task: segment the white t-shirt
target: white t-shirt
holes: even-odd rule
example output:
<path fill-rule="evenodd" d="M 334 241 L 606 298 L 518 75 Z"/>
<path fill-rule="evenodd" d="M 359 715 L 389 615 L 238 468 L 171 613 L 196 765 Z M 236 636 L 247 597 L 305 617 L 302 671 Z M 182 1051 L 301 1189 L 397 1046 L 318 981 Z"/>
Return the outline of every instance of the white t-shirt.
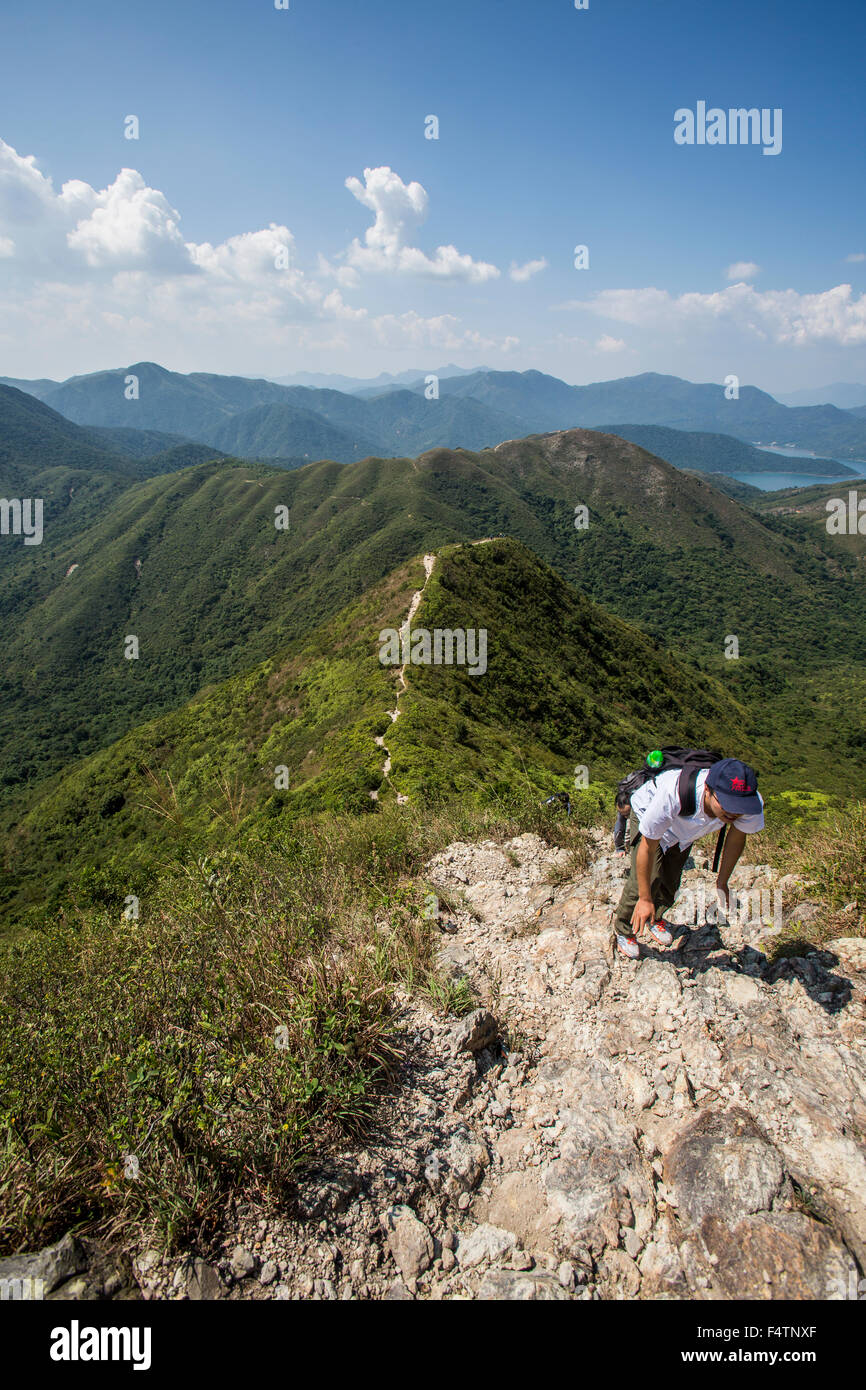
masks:
<path fill-rule="evenodd" d="M 720 829 L 724 822 L 703 812 L 703 798 L 708 768 L 699 772 L 696 783 L 696 814 L 688 818 L 680 813 L 678 790 L 680 770 L 670 769 L 644 784 L 632 795 L 631 804 L 638 821 L 640 832 L 646 838 L 659 841 L 662 850 L 666 850 L 677 844 L 684 848 L 714 830 Z M 740 816 L 734 824 L 747 835 L 764 829 L 763 809 L 756 814 Z"/>

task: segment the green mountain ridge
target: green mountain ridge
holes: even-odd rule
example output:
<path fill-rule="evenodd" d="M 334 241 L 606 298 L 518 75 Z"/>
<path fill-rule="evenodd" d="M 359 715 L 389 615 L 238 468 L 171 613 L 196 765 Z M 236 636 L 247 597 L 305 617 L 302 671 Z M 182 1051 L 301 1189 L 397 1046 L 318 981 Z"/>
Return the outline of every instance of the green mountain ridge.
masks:
<path fill-rule="evenodd" d="M 833 533 L 832 544 L 855 558 L 862 564 L 866 561 L 866 519 L 859 509 L 853 519 L 857 530 L 851 530 L 852 519 L 850 497 L 853 492 L 856 506 L 866 500 L 866 475 L 849 479 L 799 488 L 790 488 L 760 493 L 756 499 L 750 499 L 750 503 L 761 515 L 784 517 L 789 524 L 801 530 L 803 534 L 823 538 L 827 535 L 828 520 L 839 513 L 840 504 L 846 530 Z"/>
<path fill-rule="evenodd" d="M 139 474 L 133 461 L 106 447 L 88 430 L 73 423 L 32 396 L 13 387 L 0 386 L 0 475 L 5 485 L 21 489 L 28 487 L 34 474 L 51 467 L 92 470 L 135 478 Z"/>
<path fill-rule="evenodd" d="M 112 433 L 77 426 L 33 397 L 17 389 L 0 385 L 0 495 L 7 498 L 28 497 L 42 501 L 44 527 L 48 534 L 74 534 L 103 517 L 121 492 L 143 478 L 181 469 L 214 456 L 213 448 L 167 436 L 135 438 L 136 431 L 124 431 L 122 440 L 114 440 Z M 19 570 L 26 585 L 32 582 L 33 566 L 19 540 L 0 537 L 0 569 L 9 573 Z"/>
<path fill-rule="evenodd" d="M 221 455 L 218 449 L 179 436 L 132 429 L 104 429 L 79 426 L 26 392 L 0 384 L 0 480 L 7 489 L 33 492 L 33 485 L 51 468 L 110 474 L 133 481 L 173 471 Z"/>
<path fill-rule="evenodd" d="M 411 664 L 398 718 L 387 733 L 393 789 L 407 795 L 503 796 L 521 780 L 538 791 L 569 790 L 579 768 L 588 768 L 591 778 L 612 781 L 664 730 L 664 742 L 746 748 L 753 758 L 768 753 L 742 732 L 747 713 L 717 680 L 696 672 L 632 626 L 611 615 L 569 585 L 522 544 L 504 538 L 446 549 L 438 557 L 412 628 L 431 631 L 482 630 L 486 633 L 485 671 L 476 675 L 461 665 Z"/>
<path fill-rule="evenodd" d="M 430 802 L 456 795 L 483 804 L 523 786 L 540 796 L 572 786 L 576 765 L 588 765 L 593 781 L 611 780 L 649 744 L 662 741 L 718 744 L 754 755 L 757 747 L 740 733 L 744 712 L 716 680 L 694 672 L 574 590 L 519 542 L 507 539 L 445 547 L 438 555 L 412 628 L 486 629 L 488 668 L 476 676 L 455 665 L 411 665 L 401 693 L 397 668 L 380 661 L 380 633 L 400 627 L 424 578 L 421 563 L 413 558 L 308 636 L 241 675 L 198 693 L 190 703 L 145 723 L 30 794 L 3 826 L 5 900 L 8 917 L 61 900 L 78 883 L 96 883 L 122 901 L 127 893 L 142 893 L 179 846 L 191 853 L 206 843 L 210 854 L 232 829 L 266 834 L 268 825 L 319 811 L 377 812 L 370 792 L 391 800 L 397 792 Z M 385 751 L 374 742 L 383 734 L 394 759 L 389 782 L 383 779 Z M 279 770 L 288 778 L 288 789 L 274 789 Z M 399 719 L 389 718 L 399 695 Z"/>
<path fill-rule="evenodd" d="M 367 459 L 351 465 L 323 462 L 288 471 L 223 458 L 122 488 L 109 504 L 77 525 L 64 514 L 49 515 L 41 548 L 5 542 L 0 604 L 6 635 L 0 690 L 0 763 L 5 794 L 113 741 L 143 719 L 187 702 L 201 687 L 247 669 L 335 614 L 414 554 L 453 542 L 506 533 L 520 540 L 590 598 L 724 680 L 753 712 L 754 731 L 768 733 L 776 701 L 790 709 L 792 687 L 810 671 L 825 683 L 820 731 L 847 709 L 849 682 L 833 681 L 832 672 L 862 664 L 864 572 L 862 562 L 820 533 L 809 534 L 787 517 L 765 517 L 615 435 L 571 431 L 506 443 L 481 452 L 433 450 L 415 459 Z M 833 781 L 845 751 L 831 746 L 822 775 Z M 726 662 L 723 650 L 728 633 L 739 636 L 741 660 Z M 588 507 L 588 530 L 575 530 L 576 507 Z M 288 508 L 289 530 L 276 530 L 277 508 Z M 124 657 L 129 635 L 139 641 L 139 658 Z M 803 740 L 790 729 L 779 746 L 798 747 Z"/>
<path fill-rule="evenodd" d="M 213 441 L 228 453 L 256 460 L 291 456 L 306 461 L 331 458 L 344 462 L 354 462 L 377 453 L 375 440 L 335 426 L 312 411 L 281 402 L 261 405 L 227 418 L 212 434 Z"/>

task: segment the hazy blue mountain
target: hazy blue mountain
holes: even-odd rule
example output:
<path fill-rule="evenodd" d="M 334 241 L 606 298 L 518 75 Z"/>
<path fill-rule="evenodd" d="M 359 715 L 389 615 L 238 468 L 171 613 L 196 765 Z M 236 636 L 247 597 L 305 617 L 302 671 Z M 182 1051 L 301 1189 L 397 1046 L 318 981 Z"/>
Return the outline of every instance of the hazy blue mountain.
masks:
<path fill-rule="evenodd" d="M 178 374 L 151 363 L 140 363 L 124 368 L 73 378 L 60 384 L 37 383 L 53 407 L 74 422 L 119 433 L 105 436 L 104 444 L 121 452 L 145 451 L 144 436 L 155 432 L 173 437 L 164 447 L 176 447 L 184 437 L 248 457 L 300 461 L 325 457 L 349 463 L 367 455 L 394 456 L 419 452 L 436 445 L 480 448 L 526 432 L 524 422 L 512 414 L 485 406 L 475 400 L 427 401 L 423 394 L 400 389 L 366 400 L 346 392 L 297 386 L 282 386 L 269 381 L 202 373 Z M 126 400 L 124 383 L 131 374 L 138 379 L 138 399 Z"/>
<path fill-rule="evenodd" d="M 52 407 L 78 424 L 163 431 L 210 443 L 219 424 L 232 415 L 257 405 L 283 399 L 284 389 L 268 381 L 204 373 L 182 374 L 171 372 L 157 364 L 145 363 L 72 378 L 47 393 L 44 398 Z M 127 399 L 125 391 L 126 378 L 131 375 L 138 379 L 138 399 Z"/>
<path fill-rule="evenodd" d="M 477 449 L 526 433 L 523 421 L 514 413 L 487 406 L 473 398 L 454 398 L 440 395 L 439 400 L 429 400 L 423 394 L 400 388 L 364 401 L 334 392 L 307 392 L 305 398 L 308 408 L 322 414 L 333 423 L 346 427 L 353 425 L 378 440 L 378 451 L 386 456 L 419 452 L 438 446 Z"/>
<path fill-rule="evenodd" d="M 0 385 L 16 388 L 43 400 L 62 384 L 49 379 L 35 379 L 31 380 L 6 377 L 0 377 Z"/>
<path fill-rule="evenodd" d="M 441 378 L 464 375 L 479 371 L 488 371 L 488 368 L 465 368 L 450 364 L 443 367 L 409 369 L 396 373 L 381 372 L 375 378 L 361 378 L 329 373 L 301 372 L 277 378 L 268 378 L 279 385 L 300 386 L 331 390 L 353 394 L 375 394 L 392 387 L 411 386 L 432 372 Z"/>
<path fill-rule="evenodd" d="M 806 406 L 824 404 L 831 404 L 843 409 L 866 408 L 866 385 L 853 383 L 836 382 L 822 387 L 807 387 L 792 392 L 776 393 L 776 399 L 787 406 Z"/>
<path fill-rule="evenodd" d="M 679 468 L 714 474 L 726 474 L 750 472 L 778 472 L 781 467 L 792 473 L 838 475 L 848 467 L 835 460 L 810 457 L 780 459 L 779 455 L 761 450 L 729 435 L 679 430 L 655 425 L 612 424 L 603 427 L 604 431 L 616 434 L 635 443 Z M 857 471 L 849 468 L 853 478 Z"/>
<path fill-rule="evenodd" d="M 40 488 L 51 494 L 62 486 L 74 488 L 81 485 L 82 478 L 72 479 L 70 473 L 117 477 L 129 482 L 153 477 L 213 459 L 220 451 L 209 446 L 178 437 L 150 432 L 137 437 L 138 432 L 104 430 L 78 426 L 28 393 L 0 384 L 0 482 L 6 495 L 41 495 Z"/>
<path fill-rule="evenodd" d="M 122 456 L 138 459 L 147 459 L 184 446 L 199 449 L 206 447 L 184 436 L 155 430 L 139 430 L 131 428 L 92 426 L 84 428 L 100 447 Z M 211 448 L 207 457 L 214 457 L 219 451 Z"/>
<path fill-rule="evenodd" d="M 756 387 L 742 385 L 737 400 L 727 400 L 721 383 L 696 383 L 652 373 L 575 387 L 542 372 L 474 372 L 440 377 L 438 401 L 426 401 L 423 377 L 411 386 L 355 393 L 278 384 L 265 380 L 204 373 L 178 374 L 149 362 L 77 378 L 49 388 L 45 381 L 33 383 L 49 405 L 79 424 L 174 433 L 208 444 L 274 458 L 310 458 L 322 449 L 341 461 L 355 460 L 368 445 L 382 457 L 417 452 L 436 445 L 475 449 L 513 437 L 579 427 L 600 428 L 613 421 L 734 437 L 748 443 L 793 444 L 827 458 L 857 461 L 866 458 L 866 417 L 831 405 L 787 407 Z M 317 438 L 309 419 L 261 410 L 270 406 L 287 406 L 317 415 L 350 438 L 325 433 Z M 128 374 L 138 377 L 139 399 L 127 401 L 123 388 Z M 228 421 L 250 411 L 258 411 L 247 422 L 224 429 Z"/>
<path fill-rule="evenodd" d="M 488 406 L 516 417 L 531 431 L 538 432 L 576 427 L 580 423 L 578 416 L 581 390 L 589 389 L 569 385 L 559 379 L 534 370 L 523 372 L 480 372 L 457 378 L 444 379 L 440 384 L 440 396 L 445 397 L 470 397 Z M 414 389 L 423 391 L 423 382 L 418 382 Z M 608 414 L 605 418 L 617 418 Z"/>
<path fill-rule="evenodd" d="M 367 401 L 343 392 L 298 387 L 285 388 L 288 401 L 261 406 L 229 418 L 209 436 L 222 449 L 244 457 L 298 459 L 330 458 L 340 462 L 354 462 L 366 456 L 394 457 L 420 453 L 437 446 L 449 447 L 449 440 L 459 441 L 459 447 L 479 449 L 525 433 L 523 422 L 471 399 L 442 398 L 429 401 L 422 395 L 401 388 Z"/>
<path fill-rule="evenodd" d="M 378 452 L 375 441 L 356 430 L 342 429 L 321 415 L 286 402 L 262 405 L 229 417 L 213 433 L 214 441 L 228 453 L 253 459 L 300 459 L 304 461 L 327 458 L 342 462 L 353 462 Z"/>
<path fill-rule="evenodd" d="M 820 456 L 855 460 L 866 458 L 866 425 L 850 412 L 831 405 L 787 407 L 756 387 L 740 385 L 738 400 L 727 400 L 722 383 L 692 383 L 677 377 L 650 373 L 571 388 L 558 379 L 533 371 L 482 373 L 443 381 L 439 387 L 443 396 L 470 396 L 486 405 L 515 413 L 534 431 L 579 427 L 598 428 L 609 420 L 626 420 L 641 424 L 654 424 L 682 430 L 728 434 L 754 444 L 791 444 L 816 451 Z"/>
<path fill-rule="evenodd" d="M 362 432 L 377 440 L 378 445 L 385 443 L 375 422 L 377 414 L 371 410 L 368 402 L 350 393 L 328 388 L 317 389 L 301 386 L 285 387 L 285 400 L 294 408 L 317 414 L 334 427 L 353 433 Z M 401 390 L 398 394 L 409 395 L 416 406 L 418 398 L 411 393 Z M 389 448 L 389 454 L 397 451 Z"/>
<path fill-rule="evenodd" d="M 112 450 L 98 439 L 95 433 L 76 425 L 30 394 L 13 387 L 0 385 L 0 479 L 7 488 L 27 489 L 35 476 L 50 468 L 83 469 L 104 473 L 119 474 L 132 478 L 142 476 L 135 461 Z"/>

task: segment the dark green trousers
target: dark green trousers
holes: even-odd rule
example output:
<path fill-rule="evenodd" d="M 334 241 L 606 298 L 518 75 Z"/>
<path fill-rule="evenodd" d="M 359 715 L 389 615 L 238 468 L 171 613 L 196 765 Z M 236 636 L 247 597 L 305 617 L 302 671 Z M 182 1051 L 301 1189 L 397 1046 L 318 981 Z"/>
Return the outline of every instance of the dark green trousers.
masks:
<path fill-rule="evenodd" d="M 675 845 L 663 852 L 657 846 L 651 870 L 651 896 L 658 917 L 663 916 L 663 910 L 672 906 L 678 892 L 684 867 L 691 851 L 691 845 L 685 849 Z M 640 895 L 636 867 L 637 850 L 642 838 L 639 834 L 636 817 L 632 815 L 629 828 L 632 841 L 630 858 L 631 868 L 615 912 L 614 927 L 616 932 L 628 936 L 634 933 L 631 917 Z"/>

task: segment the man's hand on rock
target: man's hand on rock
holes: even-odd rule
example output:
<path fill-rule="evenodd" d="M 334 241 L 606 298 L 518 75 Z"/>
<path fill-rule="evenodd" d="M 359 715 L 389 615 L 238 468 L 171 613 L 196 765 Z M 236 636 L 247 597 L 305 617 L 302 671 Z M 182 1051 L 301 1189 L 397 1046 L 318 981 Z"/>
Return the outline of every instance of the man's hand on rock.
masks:
<path fill-rule="evenodd" d="M 636 933 L 655 920 L 655 908 L 651 899 L 640 898 L 637 903 L 633 911 L 631 919 L 632 924 Z"/>

